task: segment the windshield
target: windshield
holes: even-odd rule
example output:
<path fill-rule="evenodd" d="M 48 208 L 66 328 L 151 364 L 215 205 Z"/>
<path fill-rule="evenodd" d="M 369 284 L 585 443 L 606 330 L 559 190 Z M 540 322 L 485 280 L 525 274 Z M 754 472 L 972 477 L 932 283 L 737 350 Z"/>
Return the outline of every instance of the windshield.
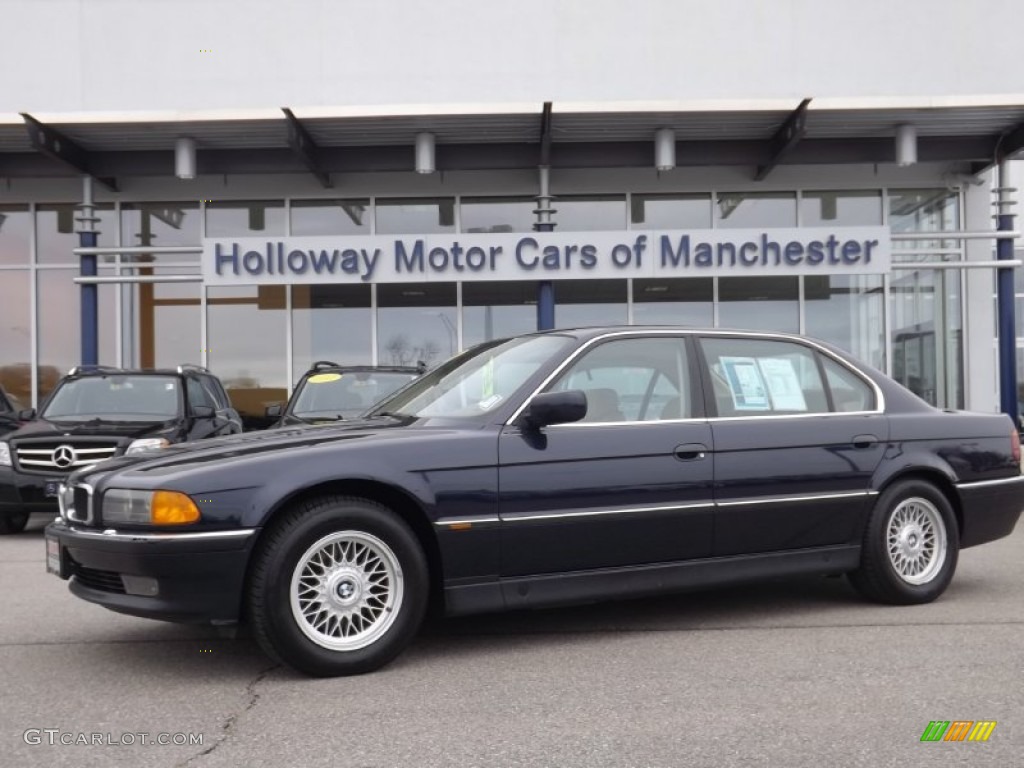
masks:
<path fill-rule="evenodd" d="M 575 343 L 570 337 L 553 335 L 525 337 L 479 345 L 452 359 L 419 379 L 407 389 L 380 404 L 374 412 L 423 417 L 469 417 L 492 411 L 507 400 L 541 367 Z"/>
<path fill-rule="evenodd" d="M 46 419 L 72 421 L 87 421 L 95 419 L 114 421 L 138 421 L 143 422 L 171 420 L 178 417 L 180 410 L 180 389 L 178 379 L 171 376 L 143 375 L 122 375 L 114 374 L 67 380 L 61 385 L 48 402 L 41 416 Z"/>
<path fill-rule="evenodd" d="M 293 401 L 291 413 L 300 418 L 321 417 L 325 418 L 358 416 L 417 377 L 415 372 L 357 371 L 353 372 L 328 372 L 311 375 L 305 380 Z"/>

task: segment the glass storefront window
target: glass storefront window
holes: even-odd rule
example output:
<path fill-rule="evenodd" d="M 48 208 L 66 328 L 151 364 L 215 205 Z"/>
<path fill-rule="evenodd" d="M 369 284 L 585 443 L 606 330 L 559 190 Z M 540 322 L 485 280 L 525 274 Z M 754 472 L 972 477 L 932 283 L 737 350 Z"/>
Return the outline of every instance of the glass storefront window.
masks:
<path fill-rule="evenodd" d="M 779 331 L 795 333 L 799 331 L 799 285 L 797 277 L 739 277 L 719 278 L 719 327 L 726 328 Z"/>
<path fill-rule="evenodd" d="M 32 322 L 30 306 L 31 287 L 29 270 L 0 270 L 0 385 L 7 394 L 18 400 L 17 406 L 29 408 L 32 402 L 31 381 L 31 330 Z"/>
<path fill-rule="evenodd" d="M 27 205 L 0 205 L 0 265 L 28 265 L 31 260 L 31 214 Z"/>
<path fill-rule="evenodd" d="M 961 276 L 957 270 L 921 270 L 895 272 L 890 285 L 892 319 L 893 377 L 930 404 L 940 407 L 963 408 L 962 334 L 962 319 L 960 310 Z"/>
<path fill-rule="evenodd" d="M 955 231 L 960 228 L 959 191 L 943 188 L 939 189 L 889 190 L 889 227 L 894 234 L 906 233 Z M 925 253 L 931 249 L 954 250 L 962 247 L 959 240 L 924 240 L 894 241 L 894 250 L 907 251 L 921 251 L 921 254 L 894 254 L 893 261 L 946 261 L 962 259 L 962 253 Z"/>
<path fill-rule="evenodd" d="M 462 287 L 463 312 L 463 347 L 467 348 L 481 342 L 536 331 L 536 315 L 537 283 L 526 281 L 513 282 L 496 282 L 464 283 Z"/>
<path fill-rule="evenodd" d="M 265 415 L 266 406 L 287 400 L 288 384 L 285 356 L 286 338 L 285 286 L 207 287 L 208 368 L 222 380 L 234 407 L 241 415 L 246 428 L 259 428 L 269 425 Z"/>
<path fill-rule="evenodd" d="M 198 201 L 178 202 L 128 203 L 121 205 L 122 246 L 196 246 L 200 244 L 200 213 Z M 199 253 L 186 254 L 162 254 L 158 255 L 122 254 L 121 263 L 199 262 Z"/>
<path fill-rule="evenodd" d="M 809 227 L 882 225 L 882 195 L 880 190 L 823 190 L 802 192 L 800 203 L 801 226 Z"/>
<path fill-rule="evenodd" d="M 552 216 L 557 225 L 554 231 L 599 231 L 624 229 L 626 225 L 626 210 L 625 195 L 602 195 L 580 196 L 568 195 L 570 196 L 556 196 L 551 206 L 558 211 Z"/>
<path fill-rule="evenodd" d="M 125 365 L 129 367 L 154 368 L 172 368 L 183 363 L 198 363 L 202 360 L 200 283 L 159 282 L 151 283 L 125 284 L 122 289 L 122 313 Z M 122 268 L 122 275 L 151 274 L 199 274 L 199 268 L 164 267 L 166 268 L 145 267 Z"/>
<path fill-rule="evenodd" d="M 846 350 L 862 361 L 885 371 L 885 349 L 884 328 L 882 320 L 884 308 L 883 282 L 881 276 L 838 275 L 834 276 L 806 276 L 804 288 L 805 308 L 805 325 L 809 336 L 830 342 Z"/>
<path fill-rule="evenodd" d="M 959 191 L 944 188 L 938 189 L 889 190 L 889 225 L 894 233 L 909 232 L 954 231 L 959 229 Z"/>
<path fill-rule="evenodd" d="M 326 235 L 370 235 L 371 213 L 369 199 L 333 199 L 331 200 L 292 200 L 290 210 L 291 234 L 299 236 Z"/>
<path fill-rule="evenodd" d="M 711 196 L 706 194 L 635 194 L 631 195 L 630 214 L 631 225 L 635 229 L 702 229 L 711 227 Z"/>
<path fill-rule="evenodd" d="M 293 358 L 292 383 L 296 383 L 303 373 L 317 360 L 328 360 L 343 365 L 372 364 L 371 320 L 371 286 L 359 284 L 355 285 L 292 285 L 292 316 Z"/>
<path fill-rule="evenodd" d="M 281 236 L 285 235 L 285 210 L 283 201 L 266 200 L 258 201 L 216 201 L 206 204 L 206 237 Z"/>
<path fill-rule="evenodd" d="M 456 283 L 421 284 L 378 284 L 378 364 L 383 365 L 416 365 L 421 361 L 431 367 L 458 352 L 456 301 Z"/>
<path fill-rule="evenodd" d="M 75 269 L 41 269 L 37 271 L 38 289 L 38 305 L 41 309 L 38 314 L 39 351 L 38 355 L 39 377 L 38 396 L 39 402 L 54 389 L 59 379 L 72 367 L 81 362 L 81 324 L 80 307 L 81 287 L 72 280 L 80 273 Z M 98 285 L 98 304 L 99 364 L 115 365 L 117 361 L 116 347 L 119 342 L 116 315 L 117 288 L 113 284 Z M 112 270 L 100 269 L 100 276 L 111 276 Z"/>
<path fill-rule="evenodd" d="M 565 328 L 625 324 L 627 320 L 627 283 L 625 279 L 600 279 L 598 280 L 566 280 L 554 281 L 555 307 L 555 325 L 559 328 Z"/>
<path fill-rule="evenodd" d="M 454 198 L 391 198 L 376 200 L 375 212 L 376 218 L 376 233 L 381 234 L 432 234 L 455 232 Z"/>
<path fill-rule="evenodd" d="M 792 227 L 796 226 L 796 194 L 787 192 L 724 192 L 718 194 L 714 212 L 717 228 L 729 228 Z"/>
<path fill-rule="evenodd" d="M 633 280 L 633 323 L 640 325 L 666 324 L 711 327 L 713 323 L 713 278 L 681 278 L 659 279 L 642 278 Z"/>
<path fill-rule="evenodd" d="M 537 216 L 533 213 L 537 206 L 536 200 L 531 198 L 506 197 L 508 198 L 462 198 L 460 202 L 461 231 L 467 233 L 531 232 Z"/>
<path fill-rule="evenodd" d="M 61 263 L 78 266 L 79 258 L 73 254 L 73 249 L 79 247 L 78 223 L 75 218 L 81 213 L 74 204 L 40 204 L 36 210 L 37 258 L 39 264 L 56 264 Z M 116 214 L 112 204 L 101 204 L 96 206 L 94 215 L 100 220 L 94 224 L 99 233 L 97 240 L 99 246 L 111 246 L 116 244 L 117 226 Z"/>

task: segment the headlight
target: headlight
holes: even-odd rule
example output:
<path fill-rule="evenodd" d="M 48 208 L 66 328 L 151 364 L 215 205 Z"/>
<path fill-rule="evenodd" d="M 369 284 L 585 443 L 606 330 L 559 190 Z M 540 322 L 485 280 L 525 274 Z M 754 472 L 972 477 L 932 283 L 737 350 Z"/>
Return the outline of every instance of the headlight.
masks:
<path fill-rule="evenodd" d="M 127 455 L 140 453 L 151 450 L 162 448 L 171 445 L 169 441 L 163 438 L 145 438 L 135 440 L 130 444 L 125 453 Z"/>
<path fill-rule="evenodd" d="M 11 455 L 9 445 L 5 442 L 0 442 L 0 466 L 12 466 Z"/>
<path fill-rule="evenodd" d="M 145 491 L 118 489 L 113 489 L 103 493 L 102 506 L 102 519 L 105 524 L 118 523 L 165 525 L 187 524 L 197 522 L 201 516 L 198 508 L 188 495 L 174 491 Z"/>

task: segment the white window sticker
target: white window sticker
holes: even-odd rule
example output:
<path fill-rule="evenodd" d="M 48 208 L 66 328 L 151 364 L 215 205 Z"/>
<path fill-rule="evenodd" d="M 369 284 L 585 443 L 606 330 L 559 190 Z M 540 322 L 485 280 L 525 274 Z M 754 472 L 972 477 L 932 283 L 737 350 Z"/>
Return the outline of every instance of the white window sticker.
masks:
<path fill-rule="evenodd" d="M 775 410 L 790 411 L 807 411 L 808 407 L 792 360 L 784 358 L 759 358 L 758 362 L 766 383 Z"/>
<path fill-rule="evenodd" d="M 734 408 L 738 410 L 748 410 L 765 411 L 770 409 L 766 388 L 759 368 L 755 359 L 751 357 L 721 357 L 720 362 L 732 396 Z"/>

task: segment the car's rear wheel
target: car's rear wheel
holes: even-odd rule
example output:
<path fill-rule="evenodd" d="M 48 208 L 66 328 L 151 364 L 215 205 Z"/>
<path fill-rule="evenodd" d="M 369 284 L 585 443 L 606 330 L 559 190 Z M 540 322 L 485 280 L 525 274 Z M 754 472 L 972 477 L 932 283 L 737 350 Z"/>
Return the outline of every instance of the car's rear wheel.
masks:
<path fill-rule="evenodd" d="M 906 480 L 894 484 L 880 495 L 868 521 L 862 545 L 861 567 L 850 575 L 851 582 L 863 595 L 875 601 L 893 604 L 919 604 L 933 601 L 944 592 L 952 579 L 957 564 L 959 548 L 959 532 L 951 504 L 942 492 L 932 484 L 921 480 Z"/>
<path fill-rule="evenodd" d="M 322 497 L 297 506 L 269 532 L 256 555 L 248 590 L 248 613 L 256 638 L 268 655 L 312 676 L 329 676 L 359 674 L 377 669 L 393 659 L 412 641 L 422 621 L 427 604 L 429 575 L 426 560 L 415 534 L 396 513 L 372 501 L 350 497 Z"/>
<path fill-rule="evenodd" d="M 30 517 L 30 513 L 15 513 L 17 514 L 0 515 L 0 535 L 7 535 L 19 533 L 25 529 Z"/>

